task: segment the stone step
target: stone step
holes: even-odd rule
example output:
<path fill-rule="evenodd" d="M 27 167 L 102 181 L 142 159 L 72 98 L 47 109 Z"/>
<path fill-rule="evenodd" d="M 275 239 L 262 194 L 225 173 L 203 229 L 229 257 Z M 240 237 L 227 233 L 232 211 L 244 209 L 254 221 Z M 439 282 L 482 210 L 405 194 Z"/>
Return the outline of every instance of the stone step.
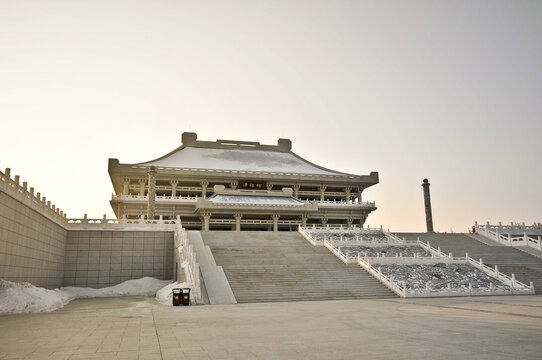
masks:
<path fill-rule="evenodd" d="M 542 259 L 542 251 L 541 251 L 529 246 L 517 246 L 515 248 L 521 251 L 536 257 Z"/>
<path fill-rule="evenodd" d="M 357 265 L 345 265 L 325 248 L 313 246 L 297 233 L 245 232 L 202 232 L 205 244 L 210 246 L 217 264 L 222 267 L 238 302 L 253 302 L 335 300 L 393 297 L 397 296 Z"/>
<path fill-rule="evenodd" d="M 400 233 L 397 235 L 411 241 L 419 237 L 421 241 L 429 241 L 432 247 L 436 247 L 440 246 L 442 251 L 446 253 L 451 252 L 456 256 L 463 256 L 467 251 L 470 257 L 477 259 L 482 258 L 484 262 L 491 267 L 498 266 L 499 270 L 509 276 L 514 273 L 517 280 L 528 285 L 532 281 L 537 294 L 542 293 L 542 259 L 515 247 L 489 245 L 472 238 L 472 234 L 439 234 L 417 233 Z"/>

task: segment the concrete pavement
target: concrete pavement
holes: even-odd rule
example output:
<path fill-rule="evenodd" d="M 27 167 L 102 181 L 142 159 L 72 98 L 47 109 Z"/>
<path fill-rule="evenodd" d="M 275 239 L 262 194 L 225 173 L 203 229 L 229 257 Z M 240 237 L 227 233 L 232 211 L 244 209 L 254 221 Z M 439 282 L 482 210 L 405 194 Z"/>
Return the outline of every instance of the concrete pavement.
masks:
<path fill-rule="evenodd" d="M 161 306 L 152 298 L 135 297 L 75 300 L 61 310 L 51 313 L 2 316 L 0 320 L 0 359 L 348 359 L 449 359 L 461 357 L 468 359 L 540 359 L 542 352 L 542 296 L 517 296 L 513 297 L 441 298 L 437 299 L 390 299 L 271 303 L 178 307 Z"/>

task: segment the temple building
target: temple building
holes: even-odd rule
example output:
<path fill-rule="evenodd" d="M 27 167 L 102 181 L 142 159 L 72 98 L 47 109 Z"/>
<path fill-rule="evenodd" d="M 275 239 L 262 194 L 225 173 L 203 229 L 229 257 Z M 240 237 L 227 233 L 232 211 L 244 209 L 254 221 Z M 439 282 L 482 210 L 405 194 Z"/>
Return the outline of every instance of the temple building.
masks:
<path fill-rule="evenodd" d="M 182 136 L 182 146 L 155 160 L 134 164 L 121 164 L 118 159 L 109 159 L 108 169 L 115 192 L 110 203 L 117 217 L 131 219 L 144 217 L 150 219 L 170 219 L 180 217 L 184 228 L 202 230 L 295 230 L 298 225 L 327 225 L 363 226 L 368 214 L 376 209 L 374 202 L 362 202 L 363 190 L 379 182 L 378 173 L 373 171 L 368 175 L 354 175 L 331 170 L 311 163 L 291 151 L 292 145 L 290 139 L 279 139 L 277 145 L 263 145 L 257 142 L 228 140 L 206 141 L 198 140 L 196 133 L 184 132 Z"/>

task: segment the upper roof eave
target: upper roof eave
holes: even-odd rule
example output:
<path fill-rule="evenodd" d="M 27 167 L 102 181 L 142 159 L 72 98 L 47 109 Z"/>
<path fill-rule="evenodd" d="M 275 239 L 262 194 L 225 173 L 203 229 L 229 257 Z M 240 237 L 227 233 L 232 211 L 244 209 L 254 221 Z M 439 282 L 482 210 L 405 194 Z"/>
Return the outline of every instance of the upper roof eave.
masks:
<path fill-rule="evenodd" d="M 193 133 L 183 133 L 182 138 L 183 144 L 170 152 L 156 159 L 144 162 L 129 164 L 120 164 L 117 159 L 110 159 L 109 168 L 110 177 L 113 172 L 122 172 L 131 170 L 137 173 L 144 169 L 148 169 L 152 164 L 167 158 L 187 148 L 224 149 L 250 151 L 268 151 L 289 154 L 308 166 L 321 170 L 324 173 L 319 173 L 283 171 L 236 170 L 199 167 L 154 166 L 163 172 L 174 174 L 193 175 L 204 173 L 218 177 L 226 175 L 235 174 L 261 176 L 269 176 L 283 178 L 295 178 L 299 180 L 335 181 L 340 180 L 359 182 L 369 184 L 375 184 L 379 181 L 377 172 L 371 172 L 370 175 L 359 175 L 341 172 L 333 170 L 320 166 L 309 161 L 291 151 L 291 141 L 287 139 L 279 139 L 278 145 L 262 145 L 256 142 L 247 142 L 231 140 L 217 140 L 216 142 L 202 141 L 197 140 L 197 135 Z"/>

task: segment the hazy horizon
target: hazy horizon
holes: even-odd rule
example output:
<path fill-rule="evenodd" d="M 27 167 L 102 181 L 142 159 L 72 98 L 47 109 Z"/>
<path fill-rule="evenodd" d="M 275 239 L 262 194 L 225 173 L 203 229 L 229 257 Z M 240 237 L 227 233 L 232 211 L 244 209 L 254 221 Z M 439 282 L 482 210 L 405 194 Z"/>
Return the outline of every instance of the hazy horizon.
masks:
<path fill-rule="evenodd" d="M 107 171 L 108 158 L 118 158 L 121 163 L 138 163 L 158 158 L 179 146 L 182 131 L 195 131 L 201 140 L 232 139 L 275 144 L 278 138 L 290 138 L 295 153 L 318 165 L 338 171 L 363 175 L 378 170 L 381 183 L 364 191 L 364 200 L 376 201 L 377 210 L 368 217 L 366 225 L 386 227 L 394 231 L 425 231 L 422 179 L 430 179 L 435 231 L 464 231 L 476 221 L 541 223 L 542 81 L 542 1 L 273 1 L 153 1 L 77 1 L 15 2 L 0 0 L 0 169 L 9 168 L 72 217 L 113 215 L 109 202 L 113 189 Z"/>

